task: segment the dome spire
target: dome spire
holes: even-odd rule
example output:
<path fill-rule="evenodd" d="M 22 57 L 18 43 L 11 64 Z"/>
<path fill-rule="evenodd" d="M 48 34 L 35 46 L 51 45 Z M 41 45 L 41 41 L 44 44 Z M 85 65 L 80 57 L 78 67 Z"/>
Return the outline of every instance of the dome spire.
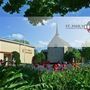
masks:
<path fill-rule="evenodd" d="M 58 24 L 56 22 L 56 35 L 59 35 L 58 28 Z"/>

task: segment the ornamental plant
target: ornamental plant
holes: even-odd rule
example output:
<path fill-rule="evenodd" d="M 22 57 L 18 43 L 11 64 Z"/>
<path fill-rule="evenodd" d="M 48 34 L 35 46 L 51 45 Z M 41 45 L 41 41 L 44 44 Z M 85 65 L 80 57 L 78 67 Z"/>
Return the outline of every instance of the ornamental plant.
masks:
<path fill-rule="evenodd" d="M 18 67 L 0 67 L 0 90 L 90 90 L 90 66 L 86 66 L 78 68 L 73 68 L 69 70 L 70 69 L 64 70 L 62 73 L 61 71 L 55 72 L 56 71 L 49 72 L 45 71 L 41 72 L 37 70 L 34 70 L 31 66 L 29 67 L 25 66 L 27 67 L 20 66 Z"/>

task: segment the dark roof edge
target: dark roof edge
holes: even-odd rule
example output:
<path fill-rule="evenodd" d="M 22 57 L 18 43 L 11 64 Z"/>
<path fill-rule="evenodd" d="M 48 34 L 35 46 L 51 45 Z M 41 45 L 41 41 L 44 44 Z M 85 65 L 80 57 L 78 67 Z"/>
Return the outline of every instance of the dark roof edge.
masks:
<path fill-rule="evenodd" d="M 3 41 L 11 43 L 17 44 L 30 47 L 34 48 L 36 48 L 32 46 L 27 44 L 17 42 L 9 39 L 1 38 L 0 37 L 0 41 Z"/>

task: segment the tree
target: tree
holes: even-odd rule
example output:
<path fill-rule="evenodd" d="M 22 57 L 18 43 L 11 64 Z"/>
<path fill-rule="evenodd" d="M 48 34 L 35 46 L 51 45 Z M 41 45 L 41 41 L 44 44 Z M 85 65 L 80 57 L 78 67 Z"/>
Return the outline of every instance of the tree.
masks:
<path fill-rule="evenodd" d="M 40 55 L 41 59 L 44 60 L 45 60 L 45 56 L 43 52 L 41 52 Z"/>
<path fill-rule="evenodd" d="M 72 52 L 73 52 L 76 60 L 80 60 L 81 58 L 81 54 L 78 49 L 76 49 L 74 48 Z"/>
<path fill-rule="evenodd" d="M 64 60 L 68 62 L 72 62 L 72 59 L 76 57 L 74 55 L 73 52 L 70 51 L 70 52 L 67 51 L 64 55 Z"/>
<path fill-rule="evenodd" d="M 24 9 L 26 10 L 23 10 L 25 18 L 26 17 L 30 17 L 29 20 L 34 23 L 32 20 L 33 20 L 32 17 L 53 17 L 54 14 L 60 14 L 62 16 L 66 15 L 68 12 L 76 12 L 81 9 L 84 8 L 89 8 L 90 6 L 90 0 L 10 0 L 4 1 L 6 0 L 0 0 L 0 4 L 4 11 L 11 14 L 16 13 L 20 13 L 22 7 L 26 6 L 28 7 Z M 36 20 L 38 21 L 40 20 L 42 23 L 42 19 L 44 18 L 40 19 Z"/>
<path fill-rule="evenodd" d="M 40 53 L 36 53 L 36 54 L 33 58 L 33 63 L 35 64 L 43 62 L 45 60 L 45 56 L 41 51 Z"/>
<path fill-rule="evenodd" d="M 29 44 L 29 41 L 25 40 L 21 40 L 15 39 L 12 41 L 21 42 L 19 43 Z"/>
<path fill-rule="evenodd" d="M 84 57 L 86 63 L 89 59 L 90 61 L 90 47 L 82 47 L 81 52 L 82 57 Z"/>
<path fill-rule="evenodd" d="M 46 49 L 41 51 L 45 56 L 45 60 L 47 60 L 47 54 L 48 54 Z"/>
<path fill-rule="evenodd" d="M 74 49 L 76 48 L 72 49 L 72 51 L 67 51 L 64 55 L 64 60 L 68 62 L 72 62 L 73 58 L 74 58 L 75 61 L 80 61 L 81 59 L 81 54 L 78 49 Z"/>
<path fill-rule="evenodd" d="M 14 60 L 17 67 L 21 62 L 20 57 L 20 54 L 18 52 L 14 51 L 12 53 L 12 60 Z"/>

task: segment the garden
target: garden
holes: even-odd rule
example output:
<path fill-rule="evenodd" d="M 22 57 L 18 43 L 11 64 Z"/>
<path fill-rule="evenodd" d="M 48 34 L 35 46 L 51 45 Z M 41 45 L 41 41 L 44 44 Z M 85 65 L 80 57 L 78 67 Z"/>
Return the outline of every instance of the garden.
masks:
<path fill-rule="evenodd" d="M 90 66 L 79 67 L 79 68 L 74 67 L 70 69 L 66 69 L 62 71 L 54 71 L 50 72 L 46 71 L 40 71 L 32 68 L 32 65 L 26 66 L 28 65 L 24 66 L 23 65 L 21 66 L 16 66 L 18 67 L 12 66 L 5 67 L 1 66 L 0 69 L 0 90 L 90 90 Z"/>
<path fill-rule="evenodd" d="M 2 62 L 2 59 L 0 62 L 0 90 L 90 90 L 90 64 L 80 63 L 73 62 L 71 63 L 55 63 L 53 64 L 48 61 L 45 60 L 46 58 L 44 54 L 42 52 L 35 55 L 35 57 L 33 59 L 32 64 L 21 64 L 20 61 L 20 55 L 18 53 L 14 52 L 13 57 L 15 61 L 13 61 L 14 63 L 14 65 L 13 65 L 12 61 L 10 65 L 5 65 L 6 61 Z M 79 54 L 78 50 L 76 54 L 76 49 L 73 53 L 71 52 L 65 54 L 65 59 L 66 61 L 74 57 L 77 59 L 75 60 L 79 60 L 80 52 Z M 90 56 L 89 54 L 86 56 Z M 86 54 L 81 54 L 84 55 Z"/>

